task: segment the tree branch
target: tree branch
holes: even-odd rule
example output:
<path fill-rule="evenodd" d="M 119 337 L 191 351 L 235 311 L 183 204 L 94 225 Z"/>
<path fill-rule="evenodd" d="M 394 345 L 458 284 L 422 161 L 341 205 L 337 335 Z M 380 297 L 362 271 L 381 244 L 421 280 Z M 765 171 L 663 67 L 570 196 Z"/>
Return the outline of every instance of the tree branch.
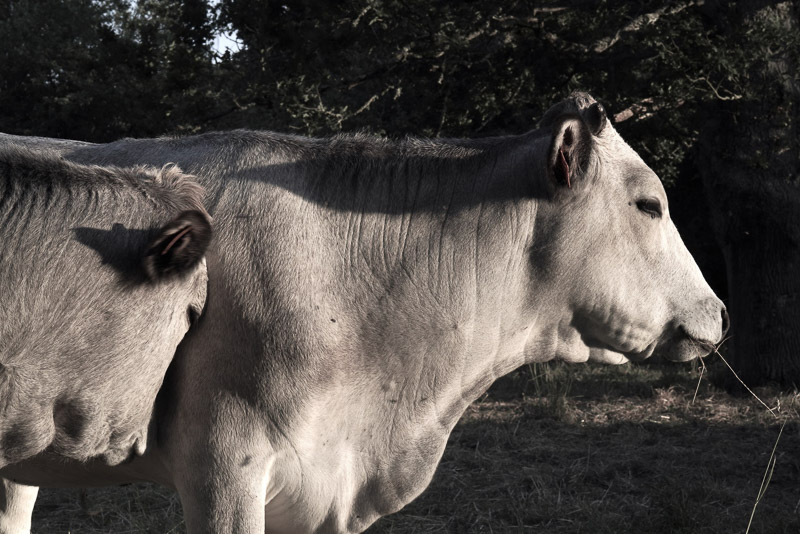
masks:
<path fill-rule="evenodd" d="M 668 107 L 674 109 L 682 106 L 686 101 L 681 99 L 674 103 L 661 101 L 657 103 L 652 97 L 648 97 L 637 102 L 629 106 L 629 107 L 614 115 L 614 122 L 617 123 L 623 122 L 634 117 L 636 121 L 644 120 L 652 116 L 658 112 Z"/>
<path fill-rule="evenodd" d="M 606 51 L 616 44 L 621 38 L 623 34 L 628 33 L 636 32 L 648 25 L 656 23 L 658 19 L 665 15 L 673 15 L 678 13 L 689 7 L 703 5 L 705 0 L 695 0 L 676 5 L 672 7 L 664 6 L 653 12 L 644 14 L 634 18 L 631 22 L 616 32 L 614 36 L 602 38 L 589 47 L 596 53 L 602 53 Z"/>

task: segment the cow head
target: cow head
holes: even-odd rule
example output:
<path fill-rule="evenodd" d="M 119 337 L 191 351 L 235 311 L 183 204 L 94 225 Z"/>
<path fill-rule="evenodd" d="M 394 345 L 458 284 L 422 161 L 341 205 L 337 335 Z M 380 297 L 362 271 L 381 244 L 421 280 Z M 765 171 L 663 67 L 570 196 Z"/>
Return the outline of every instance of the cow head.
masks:
<path fill-rule="evenodd" d="M 207 273 L 204 256 L 212 235 L 210 219 L 202 205 L 203 192 L 193 178 L 170 166 L 159 171 L 142 168 L 123 169 L 72 164 L 48 154 L 0 146 L 0 196 L 6 205 L 16 204 L 17 208 L 6 213 L 0 233 L 0 403 L 0 467 L 25 460 L 45 450 L 79 461 L 100 457 L 113 465 L 143 452 L 156 394 L 178 345 L 206 303 Z"/>
<path fill-rule="evenodd" d="M 708 354 L 722 338 L 728 327 L 728 317 L 724 306 L 709 287 L 671 220 L 665 191 L 658 177 L 622 139 L 607 119 L 602 106 L 587 94 L 577 94 L 547 111 L 539 126 L 548 132 L 546 150 L 541 149 L 550 200 L 539 206 L 539 232 L 546 234 L 546 242 L 559 244 L 533 256 L 534 270 L 551 281 L 546 287 L 557 287 L 563 302 L 557 356 L 569 360 L 593 359 L 620 362 L 626 359 L 643 359 L 656 352 L 671 360 L 684 361 Z"/>

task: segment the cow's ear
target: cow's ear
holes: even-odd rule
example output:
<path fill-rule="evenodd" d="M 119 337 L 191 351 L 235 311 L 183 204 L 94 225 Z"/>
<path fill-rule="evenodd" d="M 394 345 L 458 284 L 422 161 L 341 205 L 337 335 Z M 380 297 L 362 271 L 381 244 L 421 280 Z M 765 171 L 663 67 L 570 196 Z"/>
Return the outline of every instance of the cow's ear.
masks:
<path fill-rule="evenodd" d="M 548 170 L 556 185 L 571 188 L 586 169 L 592 145 L 591 135 L 585 122 L 577 115 L 566 115 L 553 125 L 551 143 L 548 156 Z"/>
<path fill-rule="evenodd" d="M 197 265 L 202 259 L 211 240 L 212 232 L 210 219 L 206 214 L 199 211 L 194 210 L 184 212 L 161 229 L 156 236 L 150 243 L 143 260 L 144 269 L 150 279 L 154 281 L 168 277 L 182 274 L 187 272 Z"/>

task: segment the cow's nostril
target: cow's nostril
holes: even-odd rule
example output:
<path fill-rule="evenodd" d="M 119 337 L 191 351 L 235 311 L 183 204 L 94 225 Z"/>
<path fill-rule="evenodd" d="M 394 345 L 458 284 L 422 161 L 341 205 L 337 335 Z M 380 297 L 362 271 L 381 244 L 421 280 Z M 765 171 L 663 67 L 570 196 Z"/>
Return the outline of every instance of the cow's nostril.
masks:
<path fill-rule="evenodd" d="M 729 329 L 730 325 L 730 321 L 729 314 L 724 306 L 721 311 L 722 319 L 722 336 L 724 337 L 727 333 Z"/>

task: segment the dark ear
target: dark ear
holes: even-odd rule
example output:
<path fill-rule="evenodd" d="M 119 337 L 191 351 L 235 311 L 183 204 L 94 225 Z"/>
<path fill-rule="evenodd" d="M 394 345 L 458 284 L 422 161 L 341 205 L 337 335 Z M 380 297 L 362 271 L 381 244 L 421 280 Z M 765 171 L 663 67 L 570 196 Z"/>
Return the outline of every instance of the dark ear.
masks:
<path fill-rule="evenodd" d="M 592 144 L 591 135 L 584 121 L 578 115 L 567 115 L 554 124 L 551 144 L 548 156 L 548 169 L 556 184 L 571 188 L 576 179 L 586 168 Z"/>
<path fill-rule="evenodd" d="M 596 136 L 601 133 L 607 122 L 607 118 L 605 109 L 599 102 L 595 102 L 583 112 L 583 116 L 592 134 Z"/>
<path fill-rule="evenodd" d="M 184 212 L 161 229 L 157 236 L 152 240 L 143 259 L 143 264 L 145 271 L 151 280 L 157 280 L 185 273 L 197 265 L 203 257 L 210 242 L 212 235 L 211 224 L 208 216 L 200 211 L 193 210 Z"/>

